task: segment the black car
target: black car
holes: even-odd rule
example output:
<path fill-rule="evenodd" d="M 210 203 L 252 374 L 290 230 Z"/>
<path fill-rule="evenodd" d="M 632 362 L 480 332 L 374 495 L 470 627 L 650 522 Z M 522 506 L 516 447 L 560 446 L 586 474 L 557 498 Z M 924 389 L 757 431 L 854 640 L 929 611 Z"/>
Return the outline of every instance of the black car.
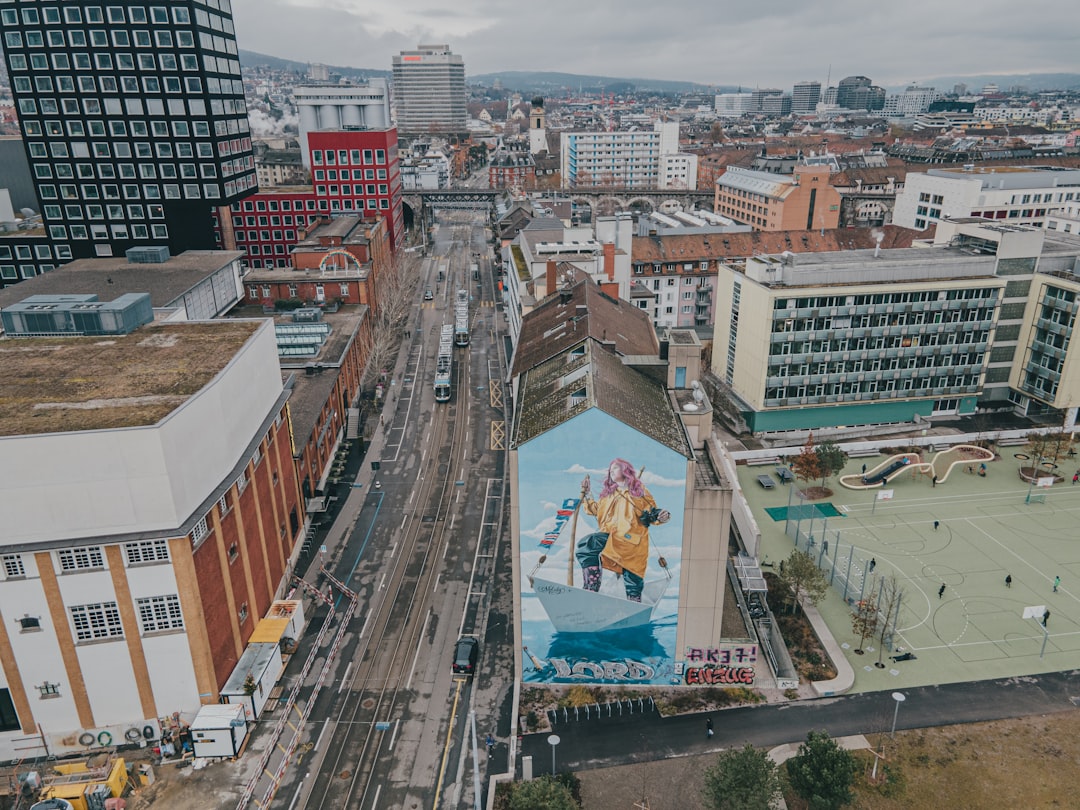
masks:
<path fill-rule="evenodd" d="M 467 674 L 472 675 L 477 664 L 479 645 L 477 639 L 470 637 L 461 637 L 456 643 L 452 668 L 453 673 Z"/>

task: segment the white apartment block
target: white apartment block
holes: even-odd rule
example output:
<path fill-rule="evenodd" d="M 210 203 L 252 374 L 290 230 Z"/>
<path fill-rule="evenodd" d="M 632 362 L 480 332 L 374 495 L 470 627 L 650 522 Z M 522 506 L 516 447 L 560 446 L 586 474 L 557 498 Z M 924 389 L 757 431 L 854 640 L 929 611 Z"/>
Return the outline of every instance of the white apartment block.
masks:
<path fill-rule="evenodd" d="M 1060 231 L 1064 233 L 1080 234 L 1080 200 L 1074 200 L 1065 204 L 1063 208 L 1048 214 L 1045 225 L 1046 229 Z"/>
<path fill-rule="evenodd" d="M 691 173 L 689 160 L 683 161 L 682 167 L 677 163 L 665 164 L 664 157 L 679 155 L 679 125 L 677 121 L 663 122 L 657 120 L 652 130 L 604 132 L 564 132 L 561 139 L 561 174 L 564 187 L 614 187 L 649 189 L 672 187 L 663 185 L 668 179 L 685 181 L 687 189 L 696 189 L 696 158 Z"/>
<path fill-rule="evenodd" d="M 753 111 L 753 93 L 726 93 L 715 96 L 715 109 L 718 117 L 738 117 Z"/>
<path fill-rule="evenodd" d="M 1022 107 L 976 107 L 974 114 L 979 121 L 995 123 L 1011 123 L 1029 125 L 1049 125 L 1057 120 L 1062 112 L 1056 108 L 1033 108 L 1025 106 Z"/>
<path fill-rule="evenodd" d="M 919 87 L 913 85 L 905 89 L 901 94 L 887 96 L 884 111 L 886 117 L 909 117 L 921 114 L 928 111 L 931 103 L 935 100 L 938 94 L 936 89 Z"/>
<path fill-rule="evenodd" d="M 892 221 L 895 225 L 922 230 L 945 218 L 980 217 L 995 220 L 1003 220 L 1012 225 L 1025 224 L 1043 227 L 1048 214 L 1074 200 L 1080 200 L 1080 170 L 1051 167 L 1010 167 L 984 168 L 964 167 L 944 169 L 931 169 L 924 173 L 908 173 L 903 190 L 898 193 Z"/>
<path fill-rule="evenodd" d="M 696 188 L 698 157 L 692 154 L 679 153 L 677 154 L 661 155 L 659 189 L 681 189 L 692 190 Z"/>

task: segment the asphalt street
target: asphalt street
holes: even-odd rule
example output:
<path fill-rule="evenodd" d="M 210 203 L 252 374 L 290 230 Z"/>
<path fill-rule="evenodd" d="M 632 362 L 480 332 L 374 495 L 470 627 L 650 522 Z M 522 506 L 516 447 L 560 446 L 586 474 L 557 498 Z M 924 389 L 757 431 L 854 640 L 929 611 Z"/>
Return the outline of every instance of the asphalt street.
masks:
<path fill-rule="evenodd" d="M 587 721 L 583 712 L 578 720 L 563 721 L 561 713 L 552 731 L 524 735 L 521 754 L 533 757 L 534 775 L 551 770 L 552 752 L 548 739 L 554 732 L 560 739 L 555 752 L 556 766 L 559 771 L 578 771 L 706 753 L 748 744 L 764 748 L 803 741 L 810 730 L 826 730 L 832 737 L 889 732 L 895 713 L 897 730 L 969 723 L 1070 711 L 1080 706 L 1080 677 L 1075 670 L 1034 676 L 903 689 L 905 699 L 899 707 L 887 691 L 736 708 L 664 718 L 654 711 L 608 716 L 607 707 L 601 703 L 599 717 L 593 708 Z M 705 734 L 707 718 L 713 719 L 715 735 L 710 741 Z"/>

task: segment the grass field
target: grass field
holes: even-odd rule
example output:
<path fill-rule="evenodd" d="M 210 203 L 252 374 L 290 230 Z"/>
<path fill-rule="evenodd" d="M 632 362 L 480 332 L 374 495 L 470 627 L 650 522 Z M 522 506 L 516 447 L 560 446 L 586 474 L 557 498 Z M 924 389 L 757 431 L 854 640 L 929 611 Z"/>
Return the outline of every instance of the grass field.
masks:
<path fill-rule="evenodd" d="M 828 498 L 844 516 L 800 522 L 804 537 L 814 535 L 812 552 L 833 579 L 834 587 L 818 608 L 856 671 L 856 692 L 1008 676 L 1080 667 L 1080 486 L 1071 485 L 1072 469 L 1066 470 L 1065 482 L 1033 493 L 1046 496 L 1043 503 L 1026 503 L 1030 486 L 1017 476 L 1021 461 L 1009 454 L 988 463 L 986 477 L 965 473 L 966 465 L 956 468 L 934 487 L 931 474 L 905 471 L 886 485 L 892 496 L 889 500 L 876 499 L 881 490 L 850 490 L 831 479 L 832 496 Z M 853 653 L 858 641 L 851 628 L 851 601 L 878 594 L 883 577 L 895 576 L 903 591 L 893 643 L 915 654 L 916 660 L 894 663 L 886 657 L 884 670 L 872 666 L 879 654 L 872 640 L 865 647 L 868 656 Z M 785 485 L 766 491 L 755 480 L 761 468 L 739 467 L 740 481 L 762 533 L 763 556 L 775 562 L 787 557 L 794 547 L 783 522 L 774 522 L 764 509 L 799 502 Z M 871 471 L 885 459 L 853 459 L 841 475 L 858 475 L 864 462 Z M 1050 611 L 1045 638 L 1039 619 L 1022 617 L 1024 609 L 1038 606 Z M 1056 594 L 1052 588 L 1055 577 L 1062 578 Z"/>
<path fill-rule="evenodd" d="M 1046 716 L 898 732 L 893 743 L 887 742 L 885 752 L 894 781 L 885 789 L 868 785 L 867 777 L 874 759 L 868 751 L 855 752 L 866 769 L 858 776 L 855 801 L 847 807 L 851 810 L 984 810 L 988 808 L 1024 808 L 1030 810 L 1075 806 L 1080 786 L 1080 712 L 1071 711 Z M 706 806 L 700 794 L 705 769 L 716 761 L 712 754 L 580 772 L 584 810 L 631 807 L 647 796 L 651 810 L 704 810 Z M 867 738 L 875 747 L 881 742 L 876 734 Z M 795 810 L 802 805 L 792 801 L 788 806 Z"/>

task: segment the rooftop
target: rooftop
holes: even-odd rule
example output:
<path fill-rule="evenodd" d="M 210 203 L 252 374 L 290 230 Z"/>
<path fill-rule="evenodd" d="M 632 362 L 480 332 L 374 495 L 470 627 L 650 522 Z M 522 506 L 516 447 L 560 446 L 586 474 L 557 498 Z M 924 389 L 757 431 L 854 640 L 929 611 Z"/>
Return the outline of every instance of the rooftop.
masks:
<path fill-rule="evenodd" d="M 74 260 L 57 269 L 0 290 L 0 310 L 33 295 L 90 294 L 98 295 L 102 300 L 110 300 L 119 294 L 129 292 L 146 292 L 150 294 L 152 306 L 158 308 L 167 307 L 204 279 L 246 254 L 238 251 L 187 251 L 160 264 L 129 263 L 124 257 L 99 258 Z"/>
<path fill-rule="evenodd" d="M 209 383 L 262 325 L 260 321 L 184 322 L 149 324 L 126 336 L 106 337 L 0 338 L 0 436 L 8 436 L 122 428 L 155 425 Z"/>

